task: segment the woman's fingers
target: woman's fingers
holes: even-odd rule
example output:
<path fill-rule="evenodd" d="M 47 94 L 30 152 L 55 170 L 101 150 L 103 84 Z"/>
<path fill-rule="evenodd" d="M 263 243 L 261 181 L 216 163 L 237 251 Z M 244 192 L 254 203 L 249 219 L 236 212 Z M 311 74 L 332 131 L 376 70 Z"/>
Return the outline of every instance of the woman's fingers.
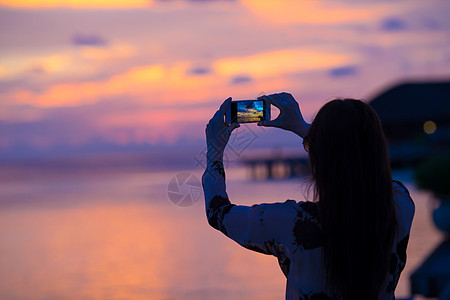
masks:
<path fill-rule="evenodd" d="M 279 104 L 280 105 L 277 100 L 277 99 L 274 98 L 275 93 L 271 95 L 265 95 L 257 98 L 257 100 L 262 100 L 266 101 L 271 104 L 275 106 L 280 109 L 280 108 Z"/>
<path fill-rule="evenodd" d="M 279 127 L 279 125 L 278 118 L 270 121 L 261 121 L 257 123 L 258 126 L 271 127 Z"/>
<path fill-rule="evenodd" d="M 232 99 L 233 98 L 229 97 L 223 102 L 219 108 L 215 113 L 210 121 L 210 122 L 214 120 L 223 120 L 226 110 L 228 106 Z"/>
<path fill-rule="evenodd" d="M 232 123 L 232 124 L 228 126 L 228 129 L 230 133 L 235 129 L 240 127 L 240 124 L 238 123 Z"/>
<path fill-rule="evenodd" d="M 224 115 L 228 106 L 230 103 L 232 99 L 230 96 L 229 98 L 228 98 L 223 102 L 218 111 L 222 115 Z"/>
<path fill-rule="evenodd" d="M 258 98 L 258 100 L 264 100 L 275 106 L 282 111 L 285 109 L 289 109 L 289 108 L 295 100 L 291 94 L 284 92 L 282 93 L 278 93 L 269 95 L 265 95 Z"/>

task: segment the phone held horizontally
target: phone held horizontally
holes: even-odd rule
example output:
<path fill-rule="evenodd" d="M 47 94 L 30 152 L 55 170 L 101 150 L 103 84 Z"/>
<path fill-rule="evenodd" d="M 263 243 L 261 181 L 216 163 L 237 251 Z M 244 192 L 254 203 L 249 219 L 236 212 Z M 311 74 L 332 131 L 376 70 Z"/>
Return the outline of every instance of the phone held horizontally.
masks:
<path fill-rule="evenodd" d="M 255 123 L 261 121 L 270 121 L 270 103 L 262 100 L 236 100 L 238 101 L 233 101 L 228 105 L 227 110 L 225 115 L 225 119 L 226 123 L 230 124 L 235 123 Z"/>

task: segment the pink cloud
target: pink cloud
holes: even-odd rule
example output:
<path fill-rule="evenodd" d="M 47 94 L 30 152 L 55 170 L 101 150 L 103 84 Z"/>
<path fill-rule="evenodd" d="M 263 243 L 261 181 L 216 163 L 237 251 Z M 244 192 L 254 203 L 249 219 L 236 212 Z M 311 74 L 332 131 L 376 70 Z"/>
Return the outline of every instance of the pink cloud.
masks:
<path fill-rule="evenodd" d="M 56 1 L 54 0 L 0 0 L 0 5 L 9 7 L 35 9 L 58 8 L 83 9 L 125 9 L 140 8 L 149 6 L 153 1 L 151 0 L 113 0 L 103 1 L 105 0 L 97 1 L 69 0 Z"/>

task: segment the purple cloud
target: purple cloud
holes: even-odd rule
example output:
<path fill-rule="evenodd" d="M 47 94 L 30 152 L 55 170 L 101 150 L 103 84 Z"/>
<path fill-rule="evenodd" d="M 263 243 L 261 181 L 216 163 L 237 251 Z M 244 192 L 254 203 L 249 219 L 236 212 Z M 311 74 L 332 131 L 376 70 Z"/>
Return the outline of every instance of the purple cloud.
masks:
<path fill-rule="evenodd" d="M 336 68 L 330 70 L 330 76 L 334 77 L 338 77 L 351 76 L 356 74 L 357 72 L 357 68 L 354 66 L 344 66 Z"/>
<path fill-rule="evenodd" d="M 103 38 L 97 35 L 96 35 L 95 35 L 75 34 L 77 35 L 73 36 L 72 41 L 73 45 L 80 46 L 91 46 L 102 47 L 107 45 L 107 41 Z"/>
<path fill-rule="evenodd" d="M 404 30 L 406 29 L 406 25 L 403 20 L 393 17 L 385 19 L 382 23 L 382 29 L 386 31 L 397 31 Z"/>
<path fill-rule="evenodd" d="M 193 75 L 205 75 L 211 73 L 211 69 L 207 67 L 194 67 L 188 71 L 188 74 Z"/>
<path fill-rule="evenodd" d="M 248 75 L 238 75 L 234 77 L 233 77 L 231 81 L 231 84 L 234 85 L 239 84 L 243 84 L 248 83 L 253 81 L 253 79 Z"/>

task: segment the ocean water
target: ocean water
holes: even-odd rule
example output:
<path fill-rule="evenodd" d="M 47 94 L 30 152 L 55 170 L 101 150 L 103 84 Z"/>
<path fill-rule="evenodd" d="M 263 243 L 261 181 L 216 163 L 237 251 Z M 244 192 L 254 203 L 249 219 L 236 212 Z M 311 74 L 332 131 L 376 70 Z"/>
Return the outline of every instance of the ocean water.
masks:
<path fill-rule="evenodd" d="M 189 171 L 148 173 L 140 171 L 109 172 L 89 171 L 73 173 L 65 172 L 17 172 L 12 176 L 4 177 L 0 186 L 0 299 L 284 299 L 285 279 L 277 264 L 276 258 L 244 249 L 209 226 L 204 213 L 203 195 L 197 191 L 202 169 Z M 406 182 L 416 203 L 416 213 L 409 246 L 407 267 L 403 273 L 396 293 L 399 298 L 409 296 L 409 276 L 442 239 L 442 235 L 434 228 L 429 215 L 434 201 L 429 193 L 417 190 L 411 182 L 410 172 L 397 172 L 397 178 Z M 227 171 L 228 194 L 234 203 L 246 205 L 267 202 L 279 202 L 287 199 L 304 200 L 305 184 L 303 179 L 271 181 L 249 181 L 245 170 L 234 168 Z M 190 186 L 176 186 L 189 177 Z"/>

